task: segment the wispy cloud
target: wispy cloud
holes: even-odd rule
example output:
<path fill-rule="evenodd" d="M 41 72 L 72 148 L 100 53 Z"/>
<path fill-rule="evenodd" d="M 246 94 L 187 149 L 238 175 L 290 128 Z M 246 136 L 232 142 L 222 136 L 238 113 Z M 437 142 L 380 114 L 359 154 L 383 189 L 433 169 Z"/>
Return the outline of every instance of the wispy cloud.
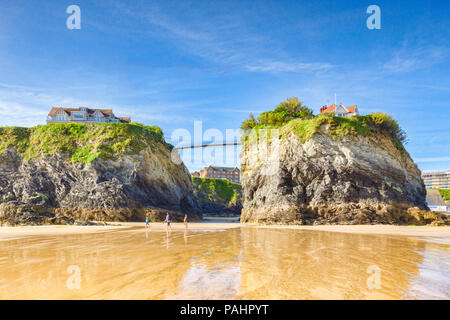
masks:
<path fill-rule="evenodd" d="M 334 67 L 334 66 L 328 63 L 323 63 L 317 62 L 309 63 L 291 62 L 279 61 L 263 60 L 255 63 L 251 63 L 243 67 L 249 71 L 260 72 L 287 72 L 310 71 L 317 71 L 330 69 Z"/>
<path fill-rule="evenodd" d="M 155 27 L 159 30 L 158 34 L 154 31 L 148 32 L 152 36 L 157 36 L 169 39 L 176 45 L 190 54 L 201 58 L 218 65 L 223 65 L 222 69 L 241 69 L 252 72 L 280 72 L 323 71 L 333 67 L 331 63 L 318 61 L 301 61 L 297 58 L 290 57 L 290 55 L 278 46 L 269 35 L 263 35 L 250 27 L 245 15 L 240 14 L 236 12 L 211 16 L 197 8 L 193 9 L 189 6 L 183 7 L 182 19 L 174 10 L 170 12 L 154 4 L 146 4 L 145 9 L 137 10 L 131 10 L 120 3 L 116 3 L 118 9 L 127 14 L 143 20 L 152 26 L 153 31 Z"/>
<path fill-rule="evenodd" d="M 425 46 L 418 48 L 406 48 L 406 47 L 399 49 L 393 53 L 392 58 L 384 64 L 384 70 L 394 73 L 403 73 L 410 72 L 429 67 L 440 63 L 446 60 L 449 52 L 448 48 L 440 46 Z"/>
<path fill-rule="evenodd" d="M 12 102 L 8 102 L 0 101 L 0 126 L 33 126 L 40 123 L 43 123 L 46 117 L 47 113 L 40 109 L 35 107 L 26 106 L 18 103 Z"/>

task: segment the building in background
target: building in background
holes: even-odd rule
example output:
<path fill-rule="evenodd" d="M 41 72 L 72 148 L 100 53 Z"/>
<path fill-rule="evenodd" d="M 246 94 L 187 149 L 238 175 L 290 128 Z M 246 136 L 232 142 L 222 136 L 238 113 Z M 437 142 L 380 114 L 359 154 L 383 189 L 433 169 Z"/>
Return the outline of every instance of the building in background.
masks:
<path fill-rule="evenodd" d="M 232 183 L 236 183 L 240 184 L 240 171 L 238 168 L 226 167 L 221 167 L 209 166 L 200 171 L 190 173 L 192 174 L 190 175 L 203 178 L 207 178 L 226 179 Z"/>
<path fill-rule="evenodd" d="M 427 173 L 423 173 L 422 176 L 426 188 L 429 189 L 450 189 L 450 170 L 446 172 Z"/>
<path fill-rule="evenodd" d="M 130 123 L 131 119 L 128 117 L 116 117 L 111 109 L 92 109 L 84 107 L 78 108 L 52 108 L 48 115 L 47 120 L 47 124 L 52 123 L 118 123 Z"/>

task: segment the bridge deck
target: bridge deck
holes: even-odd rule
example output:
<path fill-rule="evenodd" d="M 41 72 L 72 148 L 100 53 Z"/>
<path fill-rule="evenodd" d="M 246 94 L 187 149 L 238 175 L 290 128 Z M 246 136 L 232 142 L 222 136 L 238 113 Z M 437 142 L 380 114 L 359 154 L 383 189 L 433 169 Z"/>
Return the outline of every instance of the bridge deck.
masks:
<path fill-rule="evenodd" d="M 239 142 L 231 142 L 229 143 L 225 143 L 207 144 L 195 145 L 187 146 L 175 147 L 176 150 L 189 149 L 196 148 L 211 147 L 222 146 L 226 146 L 241 145 L 241 143 Z"/>

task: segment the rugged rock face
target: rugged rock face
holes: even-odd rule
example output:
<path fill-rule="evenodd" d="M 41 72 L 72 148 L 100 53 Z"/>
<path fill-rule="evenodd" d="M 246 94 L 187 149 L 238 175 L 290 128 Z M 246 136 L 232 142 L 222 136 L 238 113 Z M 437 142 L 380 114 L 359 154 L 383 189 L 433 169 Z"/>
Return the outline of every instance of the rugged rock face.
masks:
<path fill-rule="evenodd" d="M 27 160 L 11 146 L 0 155 L 0 223 L 11 224 L 72 223 L 78 221 L 143 221 L 147 213 L 153 221 L 165 218 L 165 212 L 171 212 L 173 220 L 181 220 L 186 212 L 192 221 L 201 219 L 201 214 L 193 192 L 189 172 L 183 164 L 175 164 L 171 159 L 171 152 L 165 144 L 158 142 L 151 147 L 146 147 L 136 153 L 123 153 L 116 159 L 97 159 L 89 163 L 76 163 L 68 161 L 66 157 L 59 153 Z"/>
<path fill-rule="evenodd" d="M 309 224 L 373 224 L 377 223 L 390 224 L 445 224 L 449 222 L 447 218 L 429 211 L 426 202 L 426 192 L 420 171 L 406 152 L 401 152 L 387 135 L 344 135 L 338 138 L 329 135 L 325 126 L 303 144 L 293 132 L 281 138 L 275 137 L 270 143 L 254 141 L 245 146 L 241 155 L 243 195 L 243 207 L 241 222 Z"/>

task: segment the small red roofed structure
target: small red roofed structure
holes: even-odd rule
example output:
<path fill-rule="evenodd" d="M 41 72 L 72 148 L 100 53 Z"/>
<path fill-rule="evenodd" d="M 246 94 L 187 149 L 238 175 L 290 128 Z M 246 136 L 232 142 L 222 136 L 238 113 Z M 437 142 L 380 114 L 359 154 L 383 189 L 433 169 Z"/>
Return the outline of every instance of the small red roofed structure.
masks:
<path fill-rule="evenodd" d="M 355 115 L 359 115 L 359 111 L 356 105 L 347 108 L 343 105 L 342 104 L 336 105 L 334 104 L 330 106 L 324 106 L 320 108 L 320 114 L 329 113 L 333 113 L 337 116 L 346 117 L 350 117 Z"/>

